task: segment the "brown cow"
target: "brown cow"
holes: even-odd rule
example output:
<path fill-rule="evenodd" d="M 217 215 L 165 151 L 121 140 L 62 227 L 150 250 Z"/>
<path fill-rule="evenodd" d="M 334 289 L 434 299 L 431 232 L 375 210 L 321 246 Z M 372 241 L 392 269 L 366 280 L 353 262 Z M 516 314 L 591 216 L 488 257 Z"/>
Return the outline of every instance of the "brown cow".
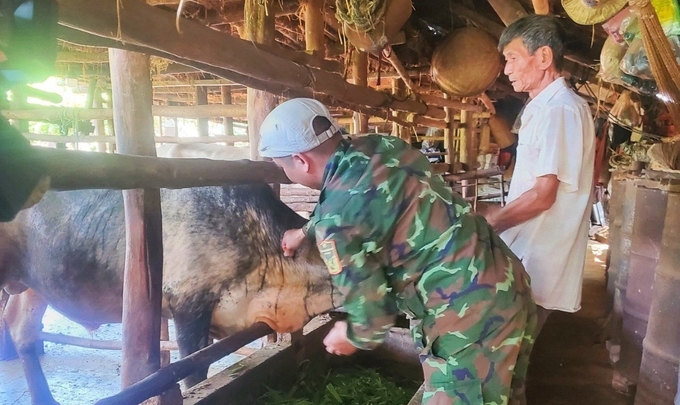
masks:
<path fill-rule="evenodd" d="M 308 247 L 293 258 L 283 257 L 280 247 L 281 235 L 288 229 L 299 227 L 306 221 L 281 202 L 266 184 L 225 187 L 211 187 L 162 191 L 164 250 L 164 277 L 163 290 L 165 315 L 174 319 L 180 354 L 185 356 L 207 345 L 209 329 L 218 338 L 235 333 L 261 320 L 277 331 L 288 332 L 300 329 L 311 317 L 334 307 L 331 279 L 316 249 Z M 15 294 L 29 288 L 33 291 L 12 297 L 5 314 L 5 320 L 23 363 L 33 402 L 37 404 L 55 404 L 39 363 L 34 344 L 40 330 L 40 322 L 47 304 L 71 319 L 93 329 L 99 324 L 121 322 L 125 246 L 122 192 L 108 190 L 49 192 L 38 205 L 19 214 L 15 221 L 0 225 L 0 285 Z M 206 378 L 207 370 L 186 378 L 185 383 L 190 386 Z"/>

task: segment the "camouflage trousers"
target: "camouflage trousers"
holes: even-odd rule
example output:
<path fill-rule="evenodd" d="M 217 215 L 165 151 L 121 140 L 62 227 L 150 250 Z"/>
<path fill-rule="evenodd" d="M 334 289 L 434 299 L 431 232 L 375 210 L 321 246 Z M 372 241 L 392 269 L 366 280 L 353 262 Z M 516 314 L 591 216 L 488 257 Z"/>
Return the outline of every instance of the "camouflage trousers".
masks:
<path fill-rule="evenodd" d="M 529 297 L 525 307 L 520 309 L 487 335 L 466 347 L 461 349 L 455 331 L 438 336 L 422 336 L 423 345 L 420 356 L 425 379 L 422 405 L 496 405 L 519 404 L 523 402 L 526 376 L 530 355 L 534 341 L 533 335 L 536 325 L 536 306 Z"/>

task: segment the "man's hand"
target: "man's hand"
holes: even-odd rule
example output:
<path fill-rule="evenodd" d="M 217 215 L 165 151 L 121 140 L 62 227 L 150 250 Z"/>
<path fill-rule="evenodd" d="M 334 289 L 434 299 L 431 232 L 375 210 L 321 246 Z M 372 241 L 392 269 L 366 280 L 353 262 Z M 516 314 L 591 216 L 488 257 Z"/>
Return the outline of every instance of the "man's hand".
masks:
<path fill-rule="evenodd" d="M 338 321 L 326 336 L 323 341 L 327 351 L 332 354 L 339 355 L 350 355 L 354 353 L 358 350 L 355 346 L 351 344 L 347 337 L 347 330 L 348 324 L 344 321 Z"/>
<path fill-rule="evenodd" d="M 285 232 L 282 239 L 281 246 L 285 257 L 292 257 L 303 242 L 306 236 L 302 229 L 292 229 Z"/>

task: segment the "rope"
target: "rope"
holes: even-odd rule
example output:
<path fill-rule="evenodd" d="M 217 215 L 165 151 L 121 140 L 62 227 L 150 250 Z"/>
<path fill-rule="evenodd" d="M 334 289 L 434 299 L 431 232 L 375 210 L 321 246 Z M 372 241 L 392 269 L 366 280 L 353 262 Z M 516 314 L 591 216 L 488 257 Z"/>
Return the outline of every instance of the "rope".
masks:
<path fill-rule="evenodd" d="M 357 32 L 368 32 L 374 29 L 377 22 L 383 19 L 387 6 L 387 0 L 336 0 L 336 17 L 339 22 L 352 26 Z"/>

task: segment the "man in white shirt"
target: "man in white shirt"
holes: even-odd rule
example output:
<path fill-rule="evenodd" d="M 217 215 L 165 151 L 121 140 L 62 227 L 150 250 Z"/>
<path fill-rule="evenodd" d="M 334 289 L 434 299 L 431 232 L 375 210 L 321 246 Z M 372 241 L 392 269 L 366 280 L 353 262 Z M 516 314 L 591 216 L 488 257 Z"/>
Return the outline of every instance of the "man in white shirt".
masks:
<path fill-rule="evenodd" d="M 593 182 L 595 143 L 594 125 L 588 104 L 568 87 L 561 75 L 564 47 L 563 43 L 564 33 L 553 16 L 531 15 L 516 21 L 505 29 L 499 41 L 499 48 L 506 60 L 505 72 L 516 92 L 527 92 L 531 99 L 522 112 L 517 149 L 517 161 L 510 187 L 507 206 L 484 214 L 488 221 L 523 263 L 531 278 L 532 293 L 539 310 L 536 336 L 552 311 L 577 312 L 580 308 L 582 280 L 587 244 Z"/>

